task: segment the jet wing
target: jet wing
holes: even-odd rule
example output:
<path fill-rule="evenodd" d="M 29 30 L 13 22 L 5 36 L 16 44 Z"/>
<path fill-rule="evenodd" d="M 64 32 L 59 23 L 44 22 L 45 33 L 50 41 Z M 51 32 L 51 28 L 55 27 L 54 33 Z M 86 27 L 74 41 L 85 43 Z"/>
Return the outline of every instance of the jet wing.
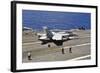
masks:
<path fill-rule="evenodd" d="M 70 35 L 68 34 L 58 34 L 56 33 L 53 37 L 52 39 L 55 40 L 63 40 L 63 38 L 65 38 L 66 36 L 66 38 Z"/>
<path fill-rule="evenodd" d="M 62 35 L 58 34 L 56 34 L 51 38 L 54 40 L 62 40 Z"/>
<path fill-rule="evenodd" d="M 39 40 L 44 41 L 49 41 L 50 39 L 45 36 L 43 36 L 39 38 Z"/>

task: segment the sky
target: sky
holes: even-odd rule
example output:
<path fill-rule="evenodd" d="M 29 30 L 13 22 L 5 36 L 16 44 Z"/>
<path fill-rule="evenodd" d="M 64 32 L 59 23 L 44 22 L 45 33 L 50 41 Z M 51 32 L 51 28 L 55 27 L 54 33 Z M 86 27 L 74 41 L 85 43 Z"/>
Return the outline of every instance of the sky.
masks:
<path fill-rule="evenodd" d="M 80 12 L 82 13 L 76 12 L 63 12 L 49 11 L 44 11 L 30 10 L 22 10 L 22 23 L 24 27 L 29 27 L 34 29 L 32 30 L 40 30 L 45 26 L 46 26 L 50 29 L 64 29 L 62 30 L 75 29 L 81 27 L 85 27 L 86 29 L 90 29 L 91 27 L 91 14 L 89 13 L 84 13 Z"/>

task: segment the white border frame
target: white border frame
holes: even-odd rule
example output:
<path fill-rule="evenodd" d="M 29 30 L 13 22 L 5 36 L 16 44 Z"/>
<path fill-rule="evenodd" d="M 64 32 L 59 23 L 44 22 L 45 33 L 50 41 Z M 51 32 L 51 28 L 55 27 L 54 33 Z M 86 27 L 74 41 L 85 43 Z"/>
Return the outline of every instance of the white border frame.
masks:
<path fill-rule="evenodd" d="M 96 16 L 95 12 L 96 14 L 96 9 L 88 8 L 78 7 L 74 7 L 60 6 L 44 5 L 36 5 L 32 4 L 34 5 L 22 4 L 17 4 L 16 8 L 17 7 L 16 17 L 17 15 L 16 23 L 17 27 L 16 32 L 17 36 L 16 40 L 17 38 L 16 52 L 17 60 L 16 58 L 17 62 L 16 60 L 17 68 L 15 69 L 19 70 L 26 69 L 33 69 L 46 68 L 61 67 L 67 67 L 80 66 L 95 65 L 96 65 L 96 34 L 95 36 L 96 30 L 96 22 L 95 18 L 96 20 Z M 53 11 L 68 12 L 78 12 L 91 13 L 91 45 L 92 43 L 91 48 L 91 60 L 73 61 L 69 61 L 65 62 L 67 61 L 53 62 L 41 62 L 35 63 L 37 62 L 33 63 L 22 63 L 22 9 L 31 10 L 38 10 Z"/>

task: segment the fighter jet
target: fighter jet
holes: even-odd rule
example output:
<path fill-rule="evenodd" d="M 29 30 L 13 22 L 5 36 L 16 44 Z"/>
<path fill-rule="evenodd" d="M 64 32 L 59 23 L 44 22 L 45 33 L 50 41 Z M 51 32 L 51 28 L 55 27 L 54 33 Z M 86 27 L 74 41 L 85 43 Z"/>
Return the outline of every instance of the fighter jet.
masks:
<path fill-rule="evenodd" d="M 71 33 L 73 32 L 65 31 L 67 32 L 63 31 L 55 31 L 57 32 L 49 30 L 47 27 L 43 27 L 44 31 L 44 33 L 38 33 L 37 36 L 38 34 L 38 39 L 43 42 L 40 44 L 44 45 L 42 44 L 48 44 L 46 43 L 52 42 L 56 44 L 58 46 L 62 46 L 64 41 L 68 41 L 69 40 L 77 38 L 73 36 L 77 36 L 78 35 Z"/>

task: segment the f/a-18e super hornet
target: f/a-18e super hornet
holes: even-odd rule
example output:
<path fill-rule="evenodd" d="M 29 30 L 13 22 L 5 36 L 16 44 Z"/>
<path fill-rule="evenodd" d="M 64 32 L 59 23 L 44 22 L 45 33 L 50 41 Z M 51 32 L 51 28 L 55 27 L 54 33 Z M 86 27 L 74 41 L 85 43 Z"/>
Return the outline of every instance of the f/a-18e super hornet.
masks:
<path fill-rule="evenodd" d="M 71 33 L 73 32 L 67 31 L 60 31 L 62 30 L 56 31 L 52 31 L 47 28 L 48 27 L 43 27 L 44 33 L 37 33 L 38 37 L 40 37 L 38 39 L 43 42 L 40 44 L 46 44 L 50 42 L 52 42 L 56 44 L 58 46 L 62 46 L 64 41 L 67 41 L 72 39 L 76 39 L 76 37 L 74 37 L 78 35 Z"/>

